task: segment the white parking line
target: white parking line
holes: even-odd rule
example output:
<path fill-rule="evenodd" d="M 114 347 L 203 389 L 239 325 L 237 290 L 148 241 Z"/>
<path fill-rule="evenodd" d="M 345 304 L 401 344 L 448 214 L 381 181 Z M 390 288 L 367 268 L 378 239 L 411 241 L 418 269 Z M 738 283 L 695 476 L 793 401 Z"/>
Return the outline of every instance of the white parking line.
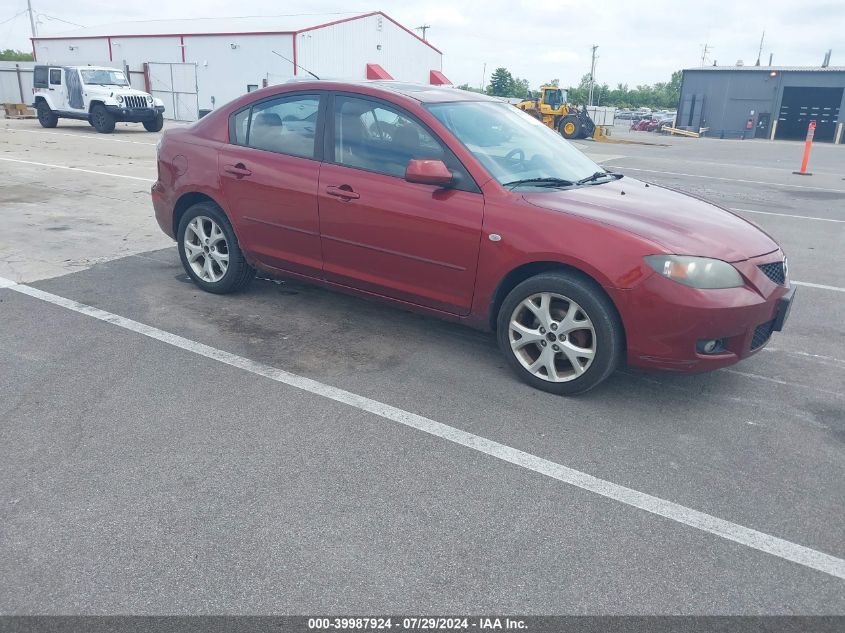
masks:
<path fill-rule="evenodd" d="M 790 282 L 795 285 L 827 290 L 841 292 L 845 292 L 845 288 L 827 285 L 807 282 L 795 281 Z"/>
<path fill-rule="evenodd" d="M 76 312 L 274 381 L 341 403 L 440 438 L 593 493 L 798 564 L 845 580 L 845 560 L 648 494 L 582 472 L 465 431 L 369 398 L 245 358 L 112 313 L 25 285 L 0 279 L 6 288 Z"/>
<path fill-rule="evenodd" d="M 98 133 L 92 134 L 86 129 L 82 129 L 80 133 L 60 132 L 41 130 L 18 129 L 6 127 L 3 131 L 18 133 L 31 133 L 68 136 L 87 140 L 89 139 L 121 143 L 137 144 L 155 147 L 156 143 L 138 141 L 122 139 L 118 139 L 102 135 Z"/>
<path fill-rule="evenodd" d="M 51 168 L 62 169 L 112 177 L 119 178 L 129 179 L 147 182 L 155 182 L 154 179 L 104 172 L 76 167 L 71 166 L 50 164 L 33 161 L 0 157 L 0 161 L 4 161 L 38 166 Z"/>
<path fill-rule="evenodd" d="M 751 184 L 768 185 L 779 187 L 787 187 L 841 193 L 845 194 L 845 189 L 836 189 L 810 186 L 779 182 L 748 180 L 735 178 L 721 177 L 699 174 L 691 174 L 649 169 L 614 165 L 606 166 L 624 171 L 636 171 L 686 177 L 745 183 Z"/>
<path fill-rule="evenodd" d="M 838 223 L 845 223 L 845 220 L 839 219 L 824 218 L 808 216 L 780 213 L 769 212 L 740 208 L 729 208 L 733 211 L 736 211 L 777 216 L 802 219 L 807 220 L 822 221 Z"/>

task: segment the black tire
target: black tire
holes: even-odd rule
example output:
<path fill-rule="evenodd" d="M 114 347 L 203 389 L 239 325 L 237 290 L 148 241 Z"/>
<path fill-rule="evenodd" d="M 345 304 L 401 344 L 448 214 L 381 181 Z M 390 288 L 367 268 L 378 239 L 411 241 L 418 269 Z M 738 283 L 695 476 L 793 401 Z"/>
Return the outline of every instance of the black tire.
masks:
<path fill-rule="evenodd" d="M 553 394 L 571 396 L 583 393 L 595 387 L 606 379 L 622 362 L 625 348 L 623 327 L 615 307 L 599 285 L 579 272 L 555 271 L 537 275 L 520 283 L 507 295 L 500 308 L 497 321 L 497 338 L 499 346 L 511 367 L 522 380 L 533 387 Z M 537 376 L 526 368 L 517 357 L 517 352 L 512 350 L 510 340 L 510 320 L 518 306 L 526 299 L 536 294 L 547 292 L 561 295 L 575 302 L 592 323 L 595 334 L 591 344 L 595 347 L 594 357 L 581 375 L 564 382 L 554 382 Z M 563 367 L 571 366 L 562 356 L 558 356 Z M 536 345 L 533 350 L 545 349 L 546 342 L 543 349 Z M 558 342 L 562 345 L 565 339 L 561 338 Z"/>
<path fill-rule="evenodd" d="M 106 109 L 102 104 L 95 104 L 91 110 L 90 121 L 94 128 L 100 133 L 112 133 L 115 128 L 115 119 Z"/>
<path fill-rule="evenodd" d="M 143 124 L 144 128 L 149 132 L 159 132 L 163 127 L 164 120 L 162 113 L 157 113 L 154 119 L 150 121 L 144 121 Z"/>
<path fill-rule="evenodd" d="M 198 287 L 205 291 L 216 294 L 226 294 L 241 291 L 248 287 L 255 276 L 256 270 L 246 262 L 231 224 L 223 211 L 215 204 L 211 202 L 201 202 L 192 206 L 185 212 L 180 221 L 177 232 L 177 242 L 180 258 L 187 274 Z M 204 281 L 194 271 L 188 261 L 185 244 L 185 236 L 189 223 L 200 215 L 211 219 L 222 229 L 226 242 L 228 253 L 228 267 L 222 278 L 215 282 Z"/>
<path fill-rule="evenodd" d="M 565 139 L 578 139 L 581 131 L 581 122 L 577 116 L 573 114 L 569 114 L 562 118 L 559 124 L 558 131 Z"/>
<path fill-rule="evenodd" d="M 37 107 L 37 115 L 40 125 L 45 128 L 56 128 L 58 121 L 58 117 L 44 100 L 39 100 Z"/>

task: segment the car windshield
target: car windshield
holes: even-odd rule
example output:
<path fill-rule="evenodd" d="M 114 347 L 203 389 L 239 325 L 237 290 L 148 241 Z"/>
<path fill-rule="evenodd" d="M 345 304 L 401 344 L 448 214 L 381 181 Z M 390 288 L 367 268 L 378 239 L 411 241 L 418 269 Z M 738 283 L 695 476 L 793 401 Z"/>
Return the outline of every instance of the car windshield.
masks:
<path fill-rule="evenodd" d="M 547 186 L 555 181 L 574 183 L 603 171 L 601 167 L 585 156 L 557 133 L 515 107 L 504 103 L 464 101 L 432 104 L 428 105 L 429 110 L 483 165 L 499 183 L 524 186 Z M 603 182 L 597 179 L 590 184 Z"/>
<path fill-rule="evenodd" d="M 104 85 L 129 86 L 123 72 L 116 70 L 92 69 L 90 70 L 81 70 L 80 72 L 84 84 L 89 85 Z"/>

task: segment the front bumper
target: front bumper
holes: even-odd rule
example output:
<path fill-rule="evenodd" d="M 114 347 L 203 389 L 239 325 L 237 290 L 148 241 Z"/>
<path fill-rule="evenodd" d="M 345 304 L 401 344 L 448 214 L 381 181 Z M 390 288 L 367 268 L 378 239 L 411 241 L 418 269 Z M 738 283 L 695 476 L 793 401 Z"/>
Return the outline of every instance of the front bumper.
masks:
<path fill-rule="evenodd" d="M 655 273 L 634 288 L 612 292 L 625 326 L 628 352 L 627 361 L 630 366 L 686 372 L 703 372 L 729 366 L 757 352 L 767 344 L 773 332 L 782 328 L 791 306 L 795 290 L 789 286 L 788 279 L 783 286 L 771 280 L 759 269 L 758 265 L 781 260 L 782 253 L 776 252 L 735 264 L 746 284 L 738 288 L 707 290 L 694 289 L 665 278 Z M 705 354 L 696 347 L 699 341 L 717 339 L 724 342 L 715 353 Z"/>
<path fill-rule="evenodd" d="M 139 122 L 152 121 L 165 110 L 164 106 L 157 106 L 146 108 L 134 108 L 117 105 L 105 105 L 106 110 L 114 117 L 116 121 L 127 122 Z"/>

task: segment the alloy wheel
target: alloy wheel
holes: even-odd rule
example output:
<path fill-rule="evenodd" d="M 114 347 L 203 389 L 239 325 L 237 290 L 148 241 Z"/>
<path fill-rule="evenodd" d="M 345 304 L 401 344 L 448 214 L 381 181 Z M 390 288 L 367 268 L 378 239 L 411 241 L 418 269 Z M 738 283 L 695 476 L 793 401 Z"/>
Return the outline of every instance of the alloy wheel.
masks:
<path fill-rule="evenodd" d="M 229 261 L 229 252 L 228 243 L 221 227 L 213 220 L 206 216 L 197 216 L 190 221 L 185 230 L 183 244 L 187 261 L 195 275 L 201 280 L 208 283 L 216 283 L 224 277 L 228 269 Z"/>
<path fill-rule="evenodd" d="M 582 376 L 592 364 L 596 353 L 596 339 L 594 326 L 589 316 L 579 304 L 562 294 L 544 292 L 531 295 L 519 303 L 511 314 L 508 327 L 508 337 L 512 352 L 522 367 L 538 378 L 550 382 L 567 382 Z"/>

